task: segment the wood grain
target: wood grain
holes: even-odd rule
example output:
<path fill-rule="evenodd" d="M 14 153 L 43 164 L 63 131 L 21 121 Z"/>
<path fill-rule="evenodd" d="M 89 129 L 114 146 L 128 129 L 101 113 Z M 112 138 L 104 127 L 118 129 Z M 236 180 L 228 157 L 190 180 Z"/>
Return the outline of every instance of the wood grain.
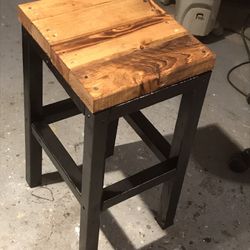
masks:
<path fill-rule="evenodd" d="M 42 0 L 19 5 L 18 12 L 19 20 L 51 59 L 52 62 L 72 88 L 93 113 L 113 106 L 193 76 L 210 70 L 214 67 L 215 56 L 209 49 L 192 36 L 168 14 L 164 11 L 152 0 L 126 0 L 122 1 L 112 0 L 99 0 L 95 1 L 87 0 Z"/>

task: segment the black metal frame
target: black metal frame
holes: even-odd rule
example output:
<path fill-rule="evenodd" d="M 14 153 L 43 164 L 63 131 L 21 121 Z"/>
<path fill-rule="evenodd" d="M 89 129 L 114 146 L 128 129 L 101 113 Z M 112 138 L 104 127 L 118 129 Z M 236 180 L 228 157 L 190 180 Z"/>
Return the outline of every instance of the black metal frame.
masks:
<path fill-rule="evenodd" d="M 142 192 L 156 185 L 163 183 L 161 203 L 157 220 L 163 229 L 173 223 L 193 140 L 196 130 L 211 72 L 208 72 L 132 100 L 93 114 L 88 109 L 52 64 L 49 58 L 23 27 L 23 58 L 24 80 L 26 160 L 26 180 L 31 187 L 41 185 L 43 180 L 42 169 L 42 148 L 47 153 L 63 179 L 68 185 L 81 205 L 80 244 L 80 250 L 93 250 L 98 248 L 98 237 L 101 211 Z M 118 121 L 123 116 L 126 120 L 162 162 L 103 189 L 103 183 L 105 168 L 105 159 L 113 154 Z M 49 124 L 81 113 L 85 115 L 84 151 L 83 166 L 77 166 L 49 126 Z M 181 103 L 173 139 L 171 146 L 150 122 L 139 110 L 178 95 L 182 95 Z M 69 99 L 43 106 L 42 101 L 42 61 L 45 62 L 69 95 Z"/>

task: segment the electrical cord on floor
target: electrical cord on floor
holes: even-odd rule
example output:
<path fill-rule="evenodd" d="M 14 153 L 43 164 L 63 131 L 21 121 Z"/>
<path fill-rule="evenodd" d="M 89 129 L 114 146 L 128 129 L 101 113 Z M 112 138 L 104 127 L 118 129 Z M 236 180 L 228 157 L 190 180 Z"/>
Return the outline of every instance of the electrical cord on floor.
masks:
<path fill-rule="evenodd" d="M 249 19 L 250 21 L 250 15 L 249 13 L 244 24 L 242 28 L 241 32 L 233 31 L 230 29 L 226 29 L 228 30 L 238 34 L 241 35 L 244 45 L 245 46 L 248 58 L 248 61 L 239 64 L 230 69 L 227 75 L 227 79 L 230 85 L 235 89 L 241 94 L 246 97 L 248 104 L 250 104 L 250 93 L 246 94 L 241 90 L 231 81 L 230 76 L 231 74 L 234 70 L 239 68 L 244 65 L 249 64 L 250 64 L 250 51 L 249 46 L 246 40 L 250 41 L 250 38 L 245 35 L 245 31 L 246 31 L 248 24 Z M 242 173 L 246 171 L 246 170 L 250 168 L 250 148 L 248 148 L 241 152 L 234 154 L 231 158 L 229 164 L 229 168 L 230 166 L 231 170 L 237 173 Z"/>
<path fill-rule="evenodd" d="M 245 21 L 241 30 L 241 32 L 238 32 L 228 28 L 225 30 L 228 30 L 232 32 L 236 33 L 240 35 L 242 39 L 247 53 L 248 59 L 248 61 L 241 63 L 235 66 L 228 71 L 227 75 L 227 79 L 230 85 L 237 91 L 241 94 L 246 97 L 248 104 L 250 104 L 250 93 L 246 93 L 242 91 L 242 90 L 237 87 L 237 85 L 231 81 L 230 77 L 233 71 L 239 68 L 244 65 L 249 64 L 250 64 L 250 50 L 249 46 L 247 42 L 247 40 L 250 41 L 250 38 L 245 35 L 245 32 L 248 26 L 248 23 L 250 19 L 250 15 L 249 13 Z"/>

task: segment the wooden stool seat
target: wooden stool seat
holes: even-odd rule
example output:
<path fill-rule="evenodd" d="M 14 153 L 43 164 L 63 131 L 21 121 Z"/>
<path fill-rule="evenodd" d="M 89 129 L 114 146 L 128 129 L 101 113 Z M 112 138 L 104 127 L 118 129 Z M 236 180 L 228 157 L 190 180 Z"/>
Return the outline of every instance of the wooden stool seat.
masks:
<path fill-rule="evenodd" d="M 125 0 L 121 1 L 113 0 L 83 0 L 43 0 L 19 5 L 18 12 L 20 22 L 48 56 L 55 67 L 92 113 L 103 110 L 151 92 L 163 87 L 211 70 L 214 65 L 215 56 L 209 49 L 192 36 L 167 13 L 151 0 Z"/>

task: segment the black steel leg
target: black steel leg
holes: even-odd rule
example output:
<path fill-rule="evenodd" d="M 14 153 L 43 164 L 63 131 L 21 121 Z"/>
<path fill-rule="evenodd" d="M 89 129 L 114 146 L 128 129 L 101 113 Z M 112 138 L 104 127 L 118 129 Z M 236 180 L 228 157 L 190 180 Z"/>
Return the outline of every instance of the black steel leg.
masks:
<path fill-rule="evenodd" d="M 25 139 L 26 161 L 26 179 L 30 187 L 34 187 L 41 184 L 42 174 L 42 149 L 40 145 L 36 140 L 32 133 L 31 128 L 31 124 L 34 120 L 38 120 L 41 115 L 42 109 L 42 60 L 36 53 L 32 47 L 30 43 L 29 37 L 23 28 L 23 62 L 24 84 L 24 97 L 25 119 Z"/>
<path fill-rule="evenodd" d="M 167 227 L 173 224 L 179 199 L 186 170 L 191 150 L 193 140 L 196 132 L 199 119 L 207 87 L 209 80 L 209 76 L 199 82 L 196 87 L 187 92 L 183 94 L 180 106 L 173 139 L 170 153 L 170 157 L 174 157 L 178 156 L 177 169 L 177 175 L 175 179 L 167 183 L 164 183 L 163 185 L 160 208 L 159 214 L 157 219 L 161 227 L 165 229 Z"/>
<path fill-rule="evenodd" d="M 117 132 L 118 122 L 119 120 L 117 119 L 113 121 L 112 121 L 109 126 L 108 131 L 108 139 L 107 144 L 106 157 L 109 157 L 113 155 L 114 151 L 116 136 Z"/>
<path fill-rule="evenodd" d="M 95 115 L 92 114 L 86 111 L 85 118 L 84 152 L 82 176 L 82 185 L 81 208 L 80 238 L 80 250 L 96 250 L 98 247 L 98 240 L 102 199 L 103 183 L 105 167 L 106 149 L 108 133 L 108 129 L 107 112 Z"/>

